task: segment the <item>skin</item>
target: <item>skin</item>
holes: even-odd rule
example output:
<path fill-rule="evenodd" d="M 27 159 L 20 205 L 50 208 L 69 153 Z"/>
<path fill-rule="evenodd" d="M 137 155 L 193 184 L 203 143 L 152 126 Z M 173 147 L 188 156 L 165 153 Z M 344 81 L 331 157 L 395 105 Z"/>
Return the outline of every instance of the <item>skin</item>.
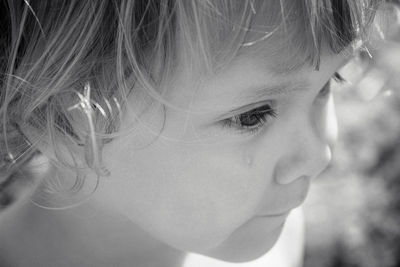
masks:
<path fill-rule="evenodd" d="M 194 77 L 183 69 L 171 85 L 167 99 L 182 111 L 167 107 L 165 124 L 161 136 L 151 139 L 152 133 L 157 132 L 162 122 L 156 119 L 142 129 L 142 137 L 148 136 L 152 143 L 138 150 L 136 140 L 127 135 L 114 141 L 104 148 L 104 159 L 112 174 L 112 178 L 106 180 L 99 194 L 137 226 L 168 245 L 183 251 L 191 251 L 229 261 L 246 261 L 259 257 L 271 248 L 278 238 L 288 213 L 304 201 L 312 179 L 325 169 L 331 158 L 331 145 L 336 136 L 336 123 L 331 94 L 321 90 L 344 60 L 343 56 L 329 56 L 324 54 L 319 72 L 307 65 L 289 76 L 278 76 L 272 71 L 273 66 L 249 56 L 240 58 L 223 72 L 211 77 Z M 275 101 L 277 108 L 278 117 L 270 120 L 256 134 L 240 133 L 235 129 L 221 127 L 219 118 L 232 115 L 231 110 L 255 103 L 234 100 L 238 95 L 255 87 L 265 88 L 284 82 L 296 84 L 308 83 L 307 87 L 284 94 L 263 99 L 257 101 Z"/>
<path fill-rule="evenodd" d="M 166 97 L 172 106 L 165 108 L 165 122 L 162 112 L 149 113 L 142 117 L 135 131 L 117 138 L 103 147 L 103 161 L 112 174 L 109 178 L 104 178 L 94 196 L 79 207 L 57 212 L 44 210 L 28 204 L 17 211 L 4 222 L 0 235 L 3 240 L 9 240 L 12 245 L 0 247 L 3 255 L 13 255 L 12 251 L 30 251 L 24 258 L 35 257 L 42 262 L 56 262 L 62 259 L 81 264 L 89 259 L 84 255 L 93 255 L 90 260 L 91 265 L 97 259 L 107 259 L 95 266 L 109 266 L 116 263 L 128 265 L 133 261 L 147 263 L 152 262 L 154 266 L 179 266 L 186 252 L 194 252 L 226 261 L 241 262 L 252 260 L 264 255 L 277 241 L 289 212 L 300 205 L 306 197 L 312 179 L 325 169 L 331 158 L 331 146 L 336 136 L 336 123 L 332 97 L 326 85 L 328 81 L 345 60 L 343 55 L 332 55 L 327 51 L 322 54 L 319 71 L 307 65 L 289 74 L 276 74 L 273 68 L 281 63 L 279 57 L 268 60 L 247 54 L 235 59 L 226 69 L 215 75 L 195 75 L 182 65 L 171 82 Z M 254 103 L 270 103 L 276 110 L 277 118 L 270 118 L 255 134 L 224 125 L 221 121 L 260 106 Z M 292 88 L 278 95 L 271 95 L 269 87 L 290 83 Z M 133 115 L 128 112 L 123 120 L 124 125 L 131 124 Z M 263 97 L 257 96 L 256 89 L 263 89 Z M 18 243 L 16 236 L 25 237 L 24 242 Z M 22 260 L 14 252 L 14 261 Z M 41 242 L 42 246 L 34 246 L 35 242 Z M 238 97 L 246 93 L 249 97 Z M 73 251 L 66 256 L 65 251 Z M 96 176 L 88 175 L 89 180 Z"/>

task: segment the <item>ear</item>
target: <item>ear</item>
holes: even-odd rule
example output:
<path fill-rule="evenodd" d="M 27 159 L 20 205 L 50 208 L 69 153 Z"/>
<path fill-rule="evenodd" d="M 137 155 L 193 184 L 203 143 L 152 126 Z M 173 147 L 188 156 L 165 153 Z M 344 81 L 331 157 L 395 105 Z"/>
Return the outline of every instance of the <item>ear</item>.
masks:
<path fill-rule="evenodd" d="M 21 204 L 25 201 L 27 201 L 42 180 L 46 175 L 50 168 L 49 161 L 47 157 L 40 153 L 36 153 L 31 159 L 8 177 L 0 177 L 0 213 L 15 207 Z"/>

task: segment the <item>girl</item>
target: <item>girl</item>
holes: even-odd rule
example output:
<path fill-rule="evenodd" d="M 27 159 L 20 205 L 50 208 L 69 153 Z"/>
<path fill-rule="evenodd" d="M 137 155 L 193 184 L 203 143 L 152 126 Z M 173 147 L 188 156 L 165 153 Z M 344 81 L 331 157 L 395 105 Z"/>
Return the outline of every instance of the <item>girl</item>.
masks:
<path fill-rule="evenodd" d="M 344 0 L 260 1 L 115 0 L 111 1 L 46 0 L 38 1 L 1 1 L 0 155 L 0 197 L 2 206 L 0 218 L 0 258 L 3 266 L 184 266 L 186 253 L 193 252 L 230 262 L 243 262 L 258 258 L 271 249 L 279 237 L 288 214 L 305 200 L 310 183 L 328 164 L 336 129 L 330 86 L 331 77 L 339 77 L 335 72 L 351 55 L 356 43 L 364 37 L 377 5 L 373 0 L 348 1 Z"/>

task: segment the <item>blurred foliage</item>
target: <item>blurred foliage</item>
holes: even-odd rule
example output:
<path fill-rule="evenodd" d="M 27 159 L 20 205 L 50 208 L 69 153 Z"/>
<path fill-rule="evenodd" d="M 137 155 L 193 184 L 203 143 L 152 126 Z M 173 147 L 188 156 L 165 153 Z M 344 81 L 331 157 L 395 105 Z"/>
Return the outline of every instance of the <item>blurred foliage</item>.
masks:
<path fill-rule="evenodd" d="M 335 93 L 339 126 L 339 139 L 336 147 L 332 164 L 315 182 L 305 206 L 307 222 L 307 237 L 305 267 L 400 267 L 400 29 L 400 18 L 398 8 L 392 5 L 387 5 L 377 18 L 379 24 L 375 27 L 369 48 L 363 51 L 339 72 L 348 82 L 342 86 L 336 86 Z M 381 40 L 383 33 L 386 39 Z M 395 4 L 400 1 L 390 1 Z"/>

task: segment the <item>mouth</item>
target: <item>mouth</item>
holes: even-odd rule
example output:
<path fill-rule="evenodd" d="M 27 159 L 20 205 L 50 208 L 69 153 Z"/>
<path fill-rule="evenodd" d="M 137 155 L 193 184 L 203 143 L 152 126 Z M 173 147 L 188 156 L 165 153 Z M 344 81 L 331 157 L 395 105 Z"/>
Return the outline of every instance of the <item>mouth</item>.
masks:
<path fill-rule="evenodd" d="M 295 182 L 290 185 L 281 188 L 279 193 L 272 197 L 268 197 L 261 199 L 259 204 L 254 212 L 255 217 L 266 217 L 271 219 L 275 218 L 279 218 L 279 219 L 287 217 L 292 210 L 302 205 L 306 199 L 308 195 L 311 183 L 310 177 L 304 176 L 300 178 Z"/>
<path fill-rule="evenodd" d="M 274 209 L 276 211 L 263 212 L 259 212 L 257 216 L 274 218 L 275 217 L 281 217 L 286 216 L 294 209 L 302 205 L 306 199 L 308 195 L 309 189 L 309 184 L 297 195 L 298 197 L 293 201 L 292 201 L 283 207 Z"/>
<path fill-rule="evenodd" d="M 288 210 L 288 211 L 280 213 L 268 214 L 261 214 L 255 216 L 257 217 L 261 217 L 276 218 L 283 218 L 288 216 L 291 210 Z"/>

